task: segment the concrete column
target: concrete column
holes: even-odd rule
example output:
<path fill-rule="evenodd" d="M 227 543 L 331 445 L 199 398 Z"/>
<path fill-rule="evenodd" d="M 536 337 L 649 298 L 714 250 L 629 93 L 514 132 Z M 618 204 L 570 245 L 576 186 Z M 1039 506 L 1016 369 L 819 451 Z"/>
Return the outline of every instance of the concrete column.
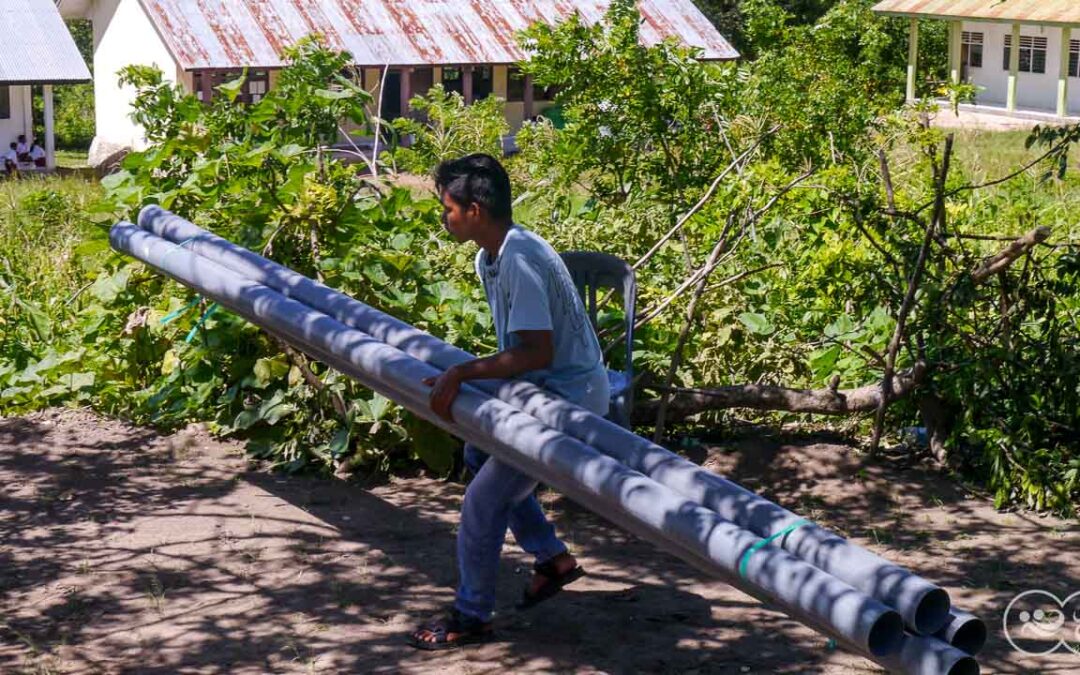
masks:
<path fill-rule="evenodd" d="M 413 72 L 413 68 L 402 68 L 400 72 L 400 108 L 402 117 L 408 117 L 410 108 L 409 102 L 412 96 L 411 87 L 411 77 Z"/>
<path fill-rule="evenodd" d="M 464 101 L 466 105 L 471 105 L 474 101 L 474 88 L 473 84 L 474 66 L 467 65 L 462 68 L 462 84 Z"/>
<path fill-rule="evenodd" d="M 203 70 L 201 73 L 201 83 L 202 99 L 205 104 L 209 104 L 212 102 L 213 94 L 213 72 L 209 70 Z"/>
<path fill-rule="evenodd" d="M 377 101 L 381 84 L 382 70 L 374 68 L 365 68 L 363 76 L 364 81 L 363 85 L 366 90 L 372 95 L 373 99 Z"/>
<path fill-rule="evenodd" d="M 1061 31 L 1060 66 L 1059 72 L 1057 98 L 1057 116 L 1064 117 L 1068 115 L 1068 87 L 1069 73 L 1068 69 L 1070 54 L 1071 27 L 1063 27 Z"/>
<path fill-rule="evenodd" d="M 525 75 L 524 80 L 524 111 L 523 115 L 525 120 L 530 120 L 534 114 L 534 90 L 532 76 L 530 75 Z"/>
<path fill-rule="evenodd" d="M 508 99 L 508 66 L 494 66 L 492 71 L 493 85 L 493 94 L 504 101 Z"/>
<path fill-rule="evenodd" d="M 1020 27 L 1019 23 L 1012 23 L 1010 55 L 1009 72 L 1007 91 L 1007 102 L 1006 107 L 1008 111 L 1012 112 L 1016 110 L 1017 88 L 1019 71 Z"/>
<path fill-rule="evenodd" d="M 47 167 L 50 171 L 56 167 L 56 154 L 54 124 L 54 98 L 52 85 L 47 84 L 43 86 L 44 112 L 44 123 L 46 162 Z"/>
<path fill-rule="evenodd" d="M 29 141 L 33 139 L 34 134 L 33 113 L 32 101 L 33 95 L 33 89 L 31 85 L 26 85 L 21 88 L 22 96 L 23 132 Z"/>
<path fill-rule="evenodd" d="M 962 21 L 951 21 L 949 27 L 949 51 L 950 73 L 950 81 L 954 84 L 958 84 L 961 82 L 962 70 L 961 50 L 962 42 Z"/>
<path fill-rule="evenodd" d="M 907 79 L 906 98 L 908 102 L 914 102 L 916 98 L 916 85 L 918 53 L 919 27 L 918 19 L 910 18 L 909 39 L 909 49 L 907 71 Z"/>

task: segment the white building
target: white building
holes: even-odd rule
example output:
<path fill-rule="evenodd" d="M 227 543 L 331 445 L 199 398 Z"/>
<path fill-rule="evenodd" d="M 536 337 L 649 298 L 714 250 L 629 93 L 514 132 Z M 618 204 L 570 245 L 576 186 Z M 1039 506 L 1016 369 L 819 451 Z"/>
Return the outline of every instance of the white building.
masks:
<path fill-rule="evenodd" d="M 909 100 L 914 98 L 918 58 L 918 19 L 942 19 L 949 23 L 950 72 L 953 80 L 969 82 L 981 88 L 975 100 L 979 107 L 1011 114 L 1037 114 L 1063 118 L 1080 114 L 1080 0 L 882 0 L 873 10 L 883 15 L 907 17 L 911 23 L 907 92 Z"/>
<path fill-rule="evenodd" d="M 53 0 L 0 0 L 0 147 L 5 149 L 22 134 L 34 141 L 32 110 L 33 87 L 40 84 L 44 101 L 45 139 L 37 139 L 45 145 L 47 167 L 55 167 L 55 143 L 53 129 L 53 86 L 90 81 L 90 73 L 56 7 Z"/>
<path fill-rule="evenodd" d="M 139 148 L 143 142 L 142 132 L 129 118 L 134 91 L 118 86 L 116 72 L 129 64 L 157 65 L 168 79 L 209 101 L 215 86 L 250 70 L 245 98 L 256 99 L 274 86 L 283 48 L 312 33 L 321 34 L 331 48 L 350 52 L 363 73 L 364 86 L 377 96 L 383 68 L 388 68 L 381 117 L 393 118 L 408 112 L 408 100 L 437 82 L 462 94 L 467 102 L 493 94 L 506 100 L 507 119 L 514 129 L 549 105 L 550 96 L 516 72 L 514 65 L 527 57 L 516 44 L 515 33 L 537 21 L 558 21 L 577 11 L 588 21 L 599 21 L 611 0 L 396 0 L 262 0 L 258 2 L 173 0 L 58 0 L 63 16 L 91 19 L 93 26 L 97 136 L 90 163 L 124 148 Z M 689 0 L 642 0 L 638 6 L 643 16 L 642 37 L 649 44 L 671 37 L 702 49 L 704 60 L 737 59 L 738 54 Z"/>

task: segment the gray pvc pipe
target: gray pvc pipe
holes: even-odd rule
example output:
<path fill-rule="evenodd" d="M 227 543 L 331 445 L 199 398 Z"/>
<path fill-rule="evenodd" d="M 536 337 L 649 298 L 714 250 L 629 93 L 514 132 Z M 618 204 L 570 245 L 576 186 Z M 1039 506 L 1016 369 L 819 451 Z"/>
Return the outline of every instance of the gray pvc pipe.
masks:
<path fill-rule="evenodd" d="M 313 309 L 129 223 L 119 223 L 109 234 L 114 249 L 127 253 L 255 323 L 266 328 L 343 373 L 553 487 L 617 524 L 702 568 L 864 654 L 879 659 L 897 650 L 902 637 L 902 620 L 895 611 L 778 547 L 766 546 L 748 553 L 763 540 L 587 445 L 541 423 L 537 419 L 474 388 L 464 386 L 453 407 L 456 424 L 448 423 L 432 413 L 428 403 L 429 389 L 421 381 L 440 372 L 436 368 Z M 749 555 L 744 576 L 737 571 L 744 555 Z"/>
<path fill-rule="evenodd" d="M 803 520 L 800 516 L 617 425 L 526 382 L 488 380 L 474 383 L 478 388 L 530 414 L 546 424 L 588 444 L 761 537 L 770 537 Z M 242 276 L 262 283 L 412 356 L 444 369 L 475 357 L 401 321 L 207 231 L 159 207 L 150 205 L 140 213 L 139 226 L 216 262 Z M 945 590 L 815 524 L 805 524 L 782 539 L 783 548 L 898 611 L 911 631 L 921 634 L 933 634 L 945 625 L 951 605 Z"/>
<path fill-rule="evenodd" d="M 988 639 L 988 630 L 985 622 L 971 613 L 954 608 L 950 614 L 948 624 L 934 636 L 962 651 L 973 656 L 979 653 L 985 645 Z"/>
<path fill-rule="evenodd" d="M 899 651 L 878 661 L 882 665 L 892 672 L 904 673 L 908 675 L 979 675 L 980 668 L 976 660 L 970 655 L 937 638 L 908 634 L 904 637 Z"/>

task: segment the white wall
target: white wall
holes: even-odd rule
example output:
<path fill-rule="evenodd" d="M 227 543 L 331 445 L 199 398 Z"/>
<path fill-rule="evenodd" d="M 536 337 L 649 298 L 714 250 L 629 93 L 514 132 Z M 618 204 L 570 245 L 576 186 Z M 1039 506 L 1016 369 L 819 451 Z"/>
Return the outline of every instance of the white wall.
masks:
<path fill-rule="evenodd" d="M 97 143 L 103 142 L 140 149 L 145 146 L 142 129 L 130 119 L 131 107 L 135 92 L 132 87 L 119 87 L 117 73 L 123 67 L 129 65 L 155 65 L 163 71 L 166 81 L 177 82 L 178 67 L 137 0 L 97 0 L 91 7 L 88 17 L 93 22 L 94 40 L 94 73 Z"/>
<path fill-rule="evenodd" d="M 1005 36 L 1011 34 L 1011 24 L 1001 23 L 963 22 L 963 31 L 981 32 L 984 36 L 983 68 L 968 68 L 968 78 L 975 84 L 985 89 L 977 95 L 976 102 L 997 106 L 1006 106 L 1009 70 L 1004 67 L 1004 46 Z M 1017 108 L 1022 109 L 1055 112 L 1057 104 L 1057 84 L 1061 59 L 1061 28 L 1052 27 L 1021 25 L 1020 36 L 1046 37 L 1047 44 L 1046 72 L 1042 74 L 1019 72 L 1017 84 Z M 1080 109 L 1080 78 L 1070 78 L 1069 85 L 1070 112 L 1075 115 Z M 1073 30 L 1073 39 L 1080 39 L 1080 30 Z"/>
<path fill-rule="evenodd" d="M 31 87 L 18 85 L 9 87 L 10 93 L 10 118 L 0 119 L 0 148 L 7 149 L 10 143 L 15 141 L 19 135 L 26 135 L 28 139 L 32 137 L 31 104 Z"/>

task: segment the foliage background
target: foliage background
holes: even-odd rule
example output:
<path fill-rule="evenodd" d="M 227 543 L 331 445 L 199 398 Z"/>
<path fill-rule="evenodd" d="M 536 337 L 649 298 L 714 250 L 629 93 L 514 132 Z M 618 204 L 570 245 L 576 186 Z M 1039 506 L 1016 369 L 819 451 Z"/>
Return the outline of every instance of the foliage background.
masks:
<path fill-rule="evenodd" d="M 920 228 L 887 216 L 878 151 L 889 159 L 899 207 L 915 207 L 931 196 L 929 153 L 944 145 L 941 133 L 920 128 L 917 109 L 899 113 L 907 39 L 902 25 L 874 17 L 863 0 L 843 0 L 825 5 L 747 2 L 740 5 L 740 39 L 754 58 L 735 64 L 700 64 L 692 51 L 668 43 L 645 49 L 636 40 L 637 17 L 630 2 L 614 2 L 607 31 L 577 23 L 534 28 L 521 37 L 537 54 L 526 67 L 541 84 L 559 84 L 565 127 L 539 121 L 519 134 L 521 153 L 509 162 L 518 198 L 515 217 L 563 249 L 597 249 L 638 261 L 684 217 L 680 233 L 638 268 L 641 308 L 673 302 L 639 333 L 635 355 L 645 399 L 670 370 L 677 386 L 712 386 L 752 382 L 818 388 L 836 376 L 845 388 L 881 380 L 880 356 L 895 327 L 904 281 L 919 252 Z M 241 81 L 222 85 L 222 100 L 207 108 L 148 69 L 130 68 L 123 76 L 139 89 L 138 112 L 153 146 L 126 159 L 123 171 L 97 186 L 69 181 L 3 186 L 0 219 L 0 413 L 9 414 L 62 402 L 92 405 L 105 412 L 167 427 L 206 420 L 217 433 L 244 435 L 253 454 L 286 469 L 388 471 L 421 460 L 438 474 L 449 472 L 457 443 L 389 402 L 300 357 L 226 312 L 212 313 L 188 291 L 107 250 L 106 227 L 154 202 L 478 354 L 494 350 L 486 304 L 471 271 L 472 250 L 452 245 L 440 229 L 435 195 L 394 170 L 424 174 L 442 158 L 495 147 L 503 130 L 498 100 L 470 107 L 438 90 L 416 101 L 428 122 L 398 121 L 395 131 L 416 137 L 411 148 L 392 147 L 365 172 L 328 147 L 342 118 L 369 127 L 369 96 L 344 74 L 348 58 L 310 41 L 296 47 L 275 91 L 254 106 L 232 103 Z M 948 199 L 949 238 L 938 245 L 898 365 L 926 356 L 938 366 L 921 392 L 935 395 L 955 419 L 948 442 L 953 469 L 990 485 L 1000 502 L 1070 511 L 1080 495 L 1080 390 L 1076 208 L 1080 187 L 1074 170 L 1053 178 L 1040 165 L 990 189 L 959 192 Z M 1002 176 L 1042 151 L 1014 135 L 960 135 L 950 188 Z M 982 290 L 963 285 L 966 271 L 1002 244 L 959 235 L 1019 235 L 1037 223 L 1052 226 L 1055 248 L 1041 248 L 1006 276 Z M 675 293 L 727 236 L 729 245 L 692 313 L 688 293 Z M 889 430 L 921 424 L 915 398 L 889 409 Z M 713 411 L 696 423 L 721 430 L 731 415 Z M 600 320 L 608 341 L 622 318 L 611 309 Z M 734 157 L 746 152 L 747 161 L 717 180 Z M 710 200 L 686 217 L 714 182 Z M 775 422 L 800 416 L 773 414 L 760 419 Z"/>

